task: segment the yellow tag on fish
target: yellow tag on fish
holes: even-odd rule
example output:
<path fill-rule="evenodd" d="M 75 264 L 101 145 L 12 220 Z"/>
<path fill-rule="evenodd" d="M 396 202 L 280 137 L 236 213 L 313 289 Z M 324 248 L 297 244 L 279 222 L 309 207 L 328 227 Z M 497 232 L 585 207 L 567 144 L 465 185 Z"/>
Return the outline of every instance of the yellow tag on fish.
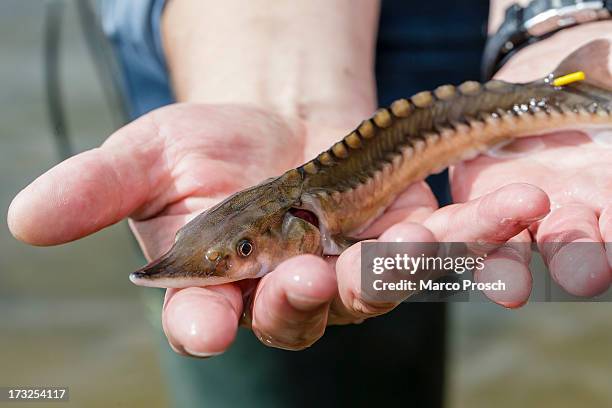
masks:
<path fill-rule="evenodd" d="M 551 83 L 555 86 L 562 86 L 570 84 L 579 81 L 585 80 L 585 73 L 582 71 L 577 71 L 554 79 Z"/>

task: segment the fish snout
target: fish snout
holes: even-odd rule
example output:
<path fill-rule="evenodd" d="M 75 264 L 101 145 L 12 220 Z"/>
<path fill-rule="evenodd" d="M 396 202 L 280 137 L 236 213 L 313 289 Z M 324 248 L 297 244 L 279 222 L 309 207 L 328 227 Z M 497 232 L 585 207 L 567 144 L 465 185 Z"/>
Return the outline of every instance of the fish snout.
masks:
<path fill-rule="evenodd" d="M 217 255 L 207 253 L 206 256 L 199 257 L 195 255 L 188 257 L 183 257 L 171 250 L 161 257 L 149 263 L 136 271 L 131 273 L 129 277 L 131 282 L 140 286 L 167 288 L 180 288 L 192 286 L 204 286 L 215 283 L 220 282 L 224 276 L 228 263 L 228 257 L 221 254 Z"/>

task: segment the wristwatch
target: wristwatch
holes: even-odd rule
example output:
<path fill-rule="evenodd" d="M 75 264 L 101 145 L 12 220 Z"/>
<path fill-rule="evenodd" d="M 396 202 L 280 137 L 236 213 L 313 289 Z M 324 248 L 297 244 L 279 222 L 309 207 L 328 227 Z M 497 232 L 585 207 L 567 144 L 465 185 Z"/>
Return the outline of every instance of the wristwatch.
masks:
<path fill-rule="evenodd" d="M 515 3 L 506 9 L 505 18 L 498 31 L 487 40 L 483 56 L 482 75 L 484 80 L 490 79 L 512 55 L 525 46 L 541 40 L 565 28 L 594 21 L 604 20 L 612 18 L 612 0 L 532 0 L 529 4 L 523 7 Z"/>

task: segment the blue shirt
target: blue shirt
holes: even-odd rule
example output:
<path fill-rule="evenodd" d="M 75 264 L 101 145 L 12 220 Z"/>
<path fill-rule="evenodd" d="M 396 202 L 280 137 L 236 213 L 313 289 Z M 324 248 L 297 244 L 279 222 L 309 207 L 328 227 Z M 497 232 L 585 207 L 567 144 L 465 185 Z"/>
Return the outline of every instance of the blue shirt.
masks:
<path fill-rule="evenodd" d="M 128 99 L 129 116 L 133 119 L 156 108 L 172 103 L 174 100 L 170 86 L 160 35 L 161 17 L 165 0 L 104 0 L 99 2 L 99 8 L 101 16 L 103 29 L 113 47 L 123 74 L 124 91 Z"/>

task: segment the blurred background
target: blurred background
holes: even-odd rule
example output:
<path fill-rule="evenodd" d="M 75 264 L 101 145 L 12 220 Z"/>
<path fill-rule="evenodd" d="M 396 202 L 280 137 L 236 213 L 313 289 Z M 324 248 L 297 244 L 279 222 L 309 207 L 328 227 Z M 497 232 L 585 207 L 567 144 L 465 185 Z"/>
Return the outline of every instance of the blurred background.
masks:
<path fill-rule="evenodd" d="M 77 407 L 163 407 L 167 406 L 158 353 L 161 335 L 146 321 L 142 290 L 129 283 L 128 274 L 142 262 L 125 222 L 78 242 L 51 248 L 29 247 L 13 239 L 3 218 L 0 229 L 0 386 L 27 385 L 54 385 L 70 387 L 70 405 Z M 5 215 L 12 198 L 19 190 L 58 161 L 58 153 L 49 124 L 44 87 L 43 61 L 45 1 L 1 0 L 0 5 L 0 204 Z M 74 2 L 66 2 L 66 6 L 62 27 L 60 56 L 62 87 L 71 138 L 77 151 L 97 147 L 113 130 L 113 121 L 78 22 Z"/>
<path fill-rule="evenodd" d="M 167 391 L 160 363 L 160 350 L 167 350 L 155 317 L 160 304 L 143 300 L 146 289 L 134 287 L 128 280 L 128 273 L 143 262 L 124 222 L 86 239 L 54 248 L 31 248 L 11 238 L 5 221 L 0 226 L 0 386 L 53 385 L 70 387 L 70 406 L 81 407 L 135 406 L 168 407 Z M 451 334 L 449 341 L 448 407 L 514 407 L 519 406 L 612 407 L 612 314 L 608 303 L 533 303 L 513 312 L 487 303 L 451 304 Z M 1 0 L 0 5 L 0 205 L 5 214 L 13 196 L 28 183 L 57 162 L 58 154 L 49 125 L 44 88 L 43 56 L 45 7 L 43 1 Z M 114 123 L 82 34 L 72 2 L 68 2 L 62 26 L 61 63 L 62 92 L 65 99 L 71 137 L 77 152 L 97 146 L 113 131 Z"/>

